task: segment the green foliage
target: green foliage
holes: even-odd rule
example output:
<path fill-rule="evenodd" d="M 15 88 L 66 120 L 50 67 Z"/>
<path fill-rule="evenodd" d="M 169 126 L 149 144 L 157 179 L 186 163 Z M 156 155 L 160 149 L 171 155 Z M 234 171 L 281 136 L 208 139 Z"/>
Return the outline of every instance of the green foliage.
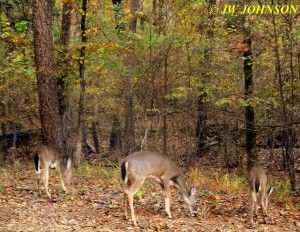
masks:
<path fill-rule="evenodd" d="M 20 32 L 26 32 L 24 31 L 28 28 L 27 24 L 28 26 L 28 22 L 24 21 L 20 21 L 22 22 L 17 22 L 15 25 L 17 31 Z"/>
<path fill-rule="evenodd" d="M 4 191 L 5 187 L 3 184 L 0 184 L 0 193 L 2 193 Z"/>
<path fill-rule="evenodd" d="M 276 196 L 277 201 L 283 203 L 289 201 L 291 194 L 290 189 L 290 185 L 287 180 L 286 181 L 282 181 L 276 182 L 275 186 L 274 184 L 274 189 L 273 194 L 277 195 Z"/>
<path fill-rule="evenodd" d="M 139 199 L 141 199 L 142 198 L 144 193 L 143 192 L 142 190 L 139 190 L 136 194 Z"/>

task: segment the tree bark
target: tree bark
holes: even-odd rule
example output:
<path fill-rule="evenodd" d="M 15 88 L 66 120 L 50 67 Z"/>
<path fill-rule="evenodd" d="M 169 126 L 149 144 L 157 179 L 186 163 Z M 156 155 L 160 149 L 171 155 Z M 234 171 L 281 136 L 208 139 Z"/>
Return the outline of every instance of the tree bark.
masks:
<path fill-rule="evenodd" d="M 75 156 L 75 167 L 79 167 L 82 159 L 82 132 L 83 128 L 82 123 L 83 125 L 84 110 L 85 88 L 86 83 L 85 80 L 85 64 L 86 44 L 87 40 L 86 33 L 86 20 L 87 4 L 87 0 L 83 0 L 82 3 L 82 8 L 81 29 L 81 40 L 82 46 L 80 50 L 79 66 L 80 86 L 79 108 L 78 112 L 77 131 L 77 138 Z"/>
<path fill-rule="evenodd" d="M 100 140 L 98 135 L 97 122 L 98 121 L 93 121 L 92 124 L 92 129 L 93 139 L 97 155 L 98 154 L 100 154 Z"/>
<path fill-rule="evenodd" d="M 110 135 L 110 149 L 120 148 L 121 146 L 121 139 L 122 135 L 121 128 L 119 120 L 117 116 L 114 116 L 111 130 Z"/>
<path fill-rule="evenodd" d="M 208 12 L 209 14 L 209 18 L 211 22 L 210 26 L 207 32 L 207 40 L 210 41 L 210 45 L 205 48 L 204 53 L 204 80 L 202 80 L 203 86 L 200 90 L 199 92 L 200 92 L 198 96 L 197 103 L 198 112 L 196 128 L 196 136 L 198 139 L 197 144 L 197 148 L 196 152 L 197 156 L 202 157 L 205 155 L 206 151 L 206 140 L 207 134 L 206 136 L 207 122 L 207 108 L 205 87 L 210 78 L 211 60 L 212 47 L 211 42 L 213 38 L 213 30 L 212 30 L 214 26 L 213 21 L 213 15 Z M 210 6 L 216 4 L 216 0 L 210 0 L 208 9 L 210 9 Z"/>
<path fill-rule="evenodd" d="M 132 80 L 132 76 L 131 78 L 132 73 L 129 73 L 126 78 L 125 81 L 125 116 L 124 140 L 124 145 L 125 153 L 130 153 L 134 151 L 135 147 L 135 143 L 134 110 L 134 102 L 133 100 L 134 96 L 134 92 Z M 130 21 L 129 24 L 129 30 L 132 34 L 136 32 L 137 24 L 137 17 L 135 13 L 138 10 L 139 6 L 139 0 L 131 0 L 130 5 L 131 9 L 131 13 L 133 17 Z M 128 69 L 133 70 L 135 69 L 135 59 L 134 55 L 132 51 L 128 51 L 127 56 L 127 61 L 126 61 Z"/>
<path fill-rule="evenodd" d="M 68 53 L 70 40 L 71 20 L 71 14 L 72 6 L 70 1 L 63 1 L 62 17 L 61 28 L 60 41 L 63 51 L 61 54 L 61 58 L 60 69 L 62 70 L 59 78 L 58 79 L 58 91 L 59 109 L 60 117 L 62 122 L 62 126 L 63 144 L 65 153 L 69 152 L 68 151 L 68 147 L 67 140 L 68 133 L 66 125 L 67 123 L 67 118 L 66 118 L 68 103 L 68 98 L 66 90 L 66 80 L 68 79 L 69 71 L 69 59 L 65 57 Z"/>
<path fill-rule="evenodd" d="M 53 2 L 50 0 L 33 0 L 33 27 L 34 37 L 35 59 L 36 73 L 38 89 L 39 106 L 43 144 L 54 145 L 61 153 L 63 150 L 62 126 L 59 114 L 59 106 L 57 90 L 57 79 L 55 67 L 53 35 L 53 21 L 52 17 L 53 7 Z"/>
<path fill-rule="evenodd" d="M 252 52 L 251 29 L 249 24 L 249 20 L 246 15 L 244 18 L 244 39 L 243 43 L 245 44 L 245 50 L 243 55 L 244 57 L 244 65 L 243 70 L 244 68 L 245 84 L 245 88 L 244 99 L 248 102 L 245 108 L 246 132 L 246 150 L 248 158 L 247 168 L 249 170 L 253 167 L 256 162 L 257 164 L 256 141 L 255 115 L 254 109 L 249 100 L 253 93 L 253 85 Z M 247 0 L 245 4 L 250 4 Z"/>
<path fill-rule="evenodd" d="M 167 154 L 167 143 L 168 133 L 167 116 L 167 112 L 166 110 L 167 106 L 166 97 L 168 93 L 168 57 L 171 46 L 170 44 L 166 51 L 165 55 L 164 64 L 164 88 L 163 105 L 164 109 L 163 120 L 163 154 Z"/>

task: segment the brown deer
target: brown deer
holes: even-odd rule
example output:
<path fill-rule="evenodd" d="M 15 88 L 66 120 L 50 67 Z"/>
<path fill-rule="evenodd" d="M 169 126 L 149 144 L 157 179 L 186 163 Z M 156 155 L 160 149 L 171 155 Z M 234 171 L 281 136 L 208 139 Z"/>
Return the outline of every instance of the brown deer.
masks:
<path fill-rule="evenodd" d="M 37 180 L 39 193 L 41 196 L 40 182 L 40 178 L 44 184 L 47 195 L 51 200 L 51 196 L 48 190 L 49 174 L 49 168 L 54 169 L 56 169 L 59 175 L 63 189 L 64 189 L 65 193 L 67 193 L 66 187 L 65 187 L 63 179 L 63 174 L 66 178 L 69 185 L 70 184 L 72 180 L 71 158 L 65 159 L 61 157 L 61 156 L 53 147 L 45 145 L 40 145 L 35 148 L 34 153 L 34 159 L 36 171 L 37 175 L 38 173 L 38 178 Z"/>
<path fill-rule="evenodd" d="M 260 202 L 263 213 L 263 218 L 265 224 L 266 222 L 265 218 L 267 215 L 268 201 L 268 197 L 269 197 L 273 190 L 273 186 L 272 185 L 268 191 L 267 190 L 267 177 L 263 168 L 261 165 L 256 165 L 251 169 L 249 173 L 248 180 L 250 192 L 250 224 L 253 224 L 253 210 L 255 215 L 257 214 L 257 207 L 258 193 L 260 193 Z"/>
<path fill-rule="evenodd" d="M 127 195 L 131 212 L 132 221 L 135 226 L 137 225 L 133 205 L 133 198 L 147 177 L 151 177 L 155 179 L 160 185 L 162 189 L 164 195 L 165 201 L 165 210 L 169 218 L 172 218 L 170 208 L 170 186 L 172 185 L 176 187 L 183 196 L 184 199 L 188 206 L 192 216 L 196 216 L 197 212 L 197 207 L 196 202 L 194 196 L 196 191 L 194 187 L 189 190 L 187 186 L 182 174 L 179 169 L 175 162 L 166 156 L 156 152 L 146 151 L 142 151 L 140 152 L 136 152 L 129 155 L 122 161 L 121 165 L 121 169 L 122 179 L 125 183 L 124 196 L 124 207 L 125 217 L 127 220 L 127 210 L 126 195 Z"/>

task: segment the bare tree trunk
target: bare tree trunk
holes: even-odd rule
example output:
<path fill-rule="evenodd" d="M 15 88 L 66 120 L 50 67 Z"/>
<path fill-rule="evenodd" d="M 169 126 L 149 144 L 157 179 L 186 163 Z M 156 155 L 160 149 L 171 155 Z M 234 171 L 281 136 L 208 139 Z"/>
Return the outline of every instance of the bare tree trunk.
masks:
<path fill-rule="evenodd" d="M 57 90 L 57 77 L 55 73 L 55 67 L 53 35 L 53 28 L 52 30 L 53 22 L 52 16 L 53 8 L 53 2 L 50 0 L 33 0 L 33 24 L 34 40 L 35 56 L 36 74 L 38 87 L 39 105 L 42 133 L 43 143 L 55 146 L 61 153 L 63 150 L 62 126 L 59 114 L 59 106 Z"/>
<path fill-rule="evenodd" d="M 126 77 L 125 82 L 125 118 L 124 139 L 125 153 L 130 153 L 134 151 L 135 147 L 135 143 L 134 110 L 134 104 L 133 100 L 134 96 L 134 92 L 133 87 L 131 74 L 130 74 Z M 131 13 L 133 16 L 129 23 L 129 29 L 132 33 L 136 33 L 137 23 L 137 17 L 135 13 L 138 10 L 139 6 L 139 0 L 131 0 L 130 4 L 131 8 Z M 127 65 L 128 69 L 130 69 L 134 70 L 135 68 L 135 59 L 134 55 L 130 50 L 127 54 Z"/>
<path fill-rule="evenodd" d="M 87 4 L 87 0 L 83 0 L 82 3 L 82 8 L 81 29 L 81 40 L 82 46 L 80 50 L 79 70 L 80 80 L 80 89 L 79 108 L 78 112 L 77 131 L 76 149 L 75 154 L 75 167 L 79 167 L 82 159 L 82 132 L 83 128 L 82 123 L 83 125 L 84 110 L 85 88 L 86 83 L 85 82 L 85 62 L 86 44 L 87 40 L 86 33 L 86 20 Z"/>
<path fill-rule="evenodd" d="M 92 129 L 93 139 L 97 155 L 98 154 L 100 154 L 100 140 L 98 134 L 97 121 L 93 121 L 92 124 Z"/>
<path fill-rule="evenodd" d="M 210 45 L 205 48 L 204 55 L 204 68 L 205 66 L 204 74 L 204 80 L 202 80 L 203 85 L 202 89 L 200 89 L 197 101 L 198 105 L 198 112 L 196 130 L 196 137 L 198 137 L 196 154 L 201 157 L 205 156 L 206 150 L 206 140 L 207 134 L 206 136 L 207 124 L 207 107 L 206 98 L 205 87 L 210 78 L 211 60 L 212 47 L 211 42 L 213 38 L 213 15 L 209 13 L 209 18 L 211 22 L 212 22 L 208 31 L 207 32 L 207 40 L 209 40 L 210 44 Z M 210 9 L 210 6 L 216 4 L 216 0 L 210 0 L 208 9 Z"/>
<path fill-rule="evenodd" d="M 252 97 L 253 91 L 253 81 L 252 56 L 252 52 L 251 29 L 249 24 L 249 20 L 247 16 L 244 16 L 244 43 L 246 48 L 244 52 L 244 65 L 245 87 L 245 101 L 248 101 Z M 255 118 L 255 114 L 253 106 L 249 102 L 245 108 L 246 130 L 246 149 L 248 158 L 248 162 L 247 167 L 249 171 L 257 161 L 256 144 L 256 135 Z M 251 4 L 246 0 L 244 4 Z"/>
<path fill-rule="evenodd" d="M 163 120 L 163 154 L 167 154 L 167 139 L 168 135 L 167 120 L 167 112 L 166 110 L 167 106 L 166 97 L 168 93 L 168 57 L 171 46 L 170 44 L 166 51 L 165 55 L 164 64 L 164 88 L 163 105 L 164 109 Z"/>
<path fill-rule="evenodd" d="M 66 91 L 66 80 L 68 79 L 69 71 L 69 59 L 65 58 L 68 52 L 69 48 L 70 37 L 71 21 L 71 12 L 72 8 L 71 3 L 70 1 L 64 1 L 63 4 L 62 17 L 61 28 L 60 43 L 63 48 L 63 51 L 61 55 L 61 61 L 60 65 L 62 70 L 59 78 L 58 79 L 58 88 L 59 110 L 60 116 L 62 123 L 62 131 L 64 151 L 66 153 L 68 152 L 68 148 L 67 139 L 68 134 L 66 125 L 67 121 L 66 116 L 68 104 L 68 97 Z"/>
<path fill-rule="evenodd" d="M 120 148 L 121 146 L 121 136 L 122 138 L 121 126 L 119 120 L 117 116 L 114 116 L 110 135 L 110 147 L 111 149 Z"/>

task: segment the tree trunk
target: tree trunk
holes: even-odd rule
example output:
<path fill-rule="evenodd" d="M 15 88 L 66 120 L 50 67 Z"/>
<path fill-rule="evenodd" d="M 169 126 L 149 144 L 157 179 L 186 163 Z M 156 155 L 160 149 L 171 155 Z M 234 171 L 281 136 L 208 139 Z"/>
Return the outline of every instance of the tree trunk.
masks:
<path fill-rule="evenodd" d="M 132 81 L 132 76 L 131 78 L 132 73 L 129 73 L 125 80 L 125 117 L 124 140 L 124 145 L 125 153 L 130 153 L 134 151 L 135 147 L 135 139 L 134 118 L 134 103 L 133 101 L 134 93 Z M 131 13 L 133 16 L 129 23 L 129 30 L 132 34 L 136 32 L 137 24 L 137 17 L 135 14 L 139 7 L 139 0 L 131 0 L 130 5 L 131 9 Z M 130 51 L 128 51 L 127 56 L 127 65 L 128 69 L 133 70 L 135 69 L 135 59 L 134 54 Z"/>
<path fill-rule="evenodd" d="M 87 4 L 87 0 L 83 0 L 82 3 L 82 8 L 81 29 L 81 40 L 82 46 L 80 50 L 79 67 L 80 83 L 80 87 L 79 108 L 78 112 L 77 131 L 76 147 L 75 156 L 75 167 L 79 167 L 82 159 L 82 132 L 83 128 L 82 123 L 83 125 L 84 110 L 85 88 L 86 83 L 85 82 L 85 62 L 86 44 L 87 40 L 86 35 L 86 20 Z"/>
<path fill-rule="evenodd" d="M 123 137 L 124 139 L 124 145 L 125 153 L 129 153 L 128 154 L 133 152 L 135 147 L 135 140 L 134 121 L 134 106 L 133 99 L 134 95 L 133 91 L 132 78 L 130 77 L 126 77 L 125 82 L 125 91 L 126 89 L 125 98 L 125 124 Z"/>
<path fill-rule="evenodd" d="M 214 15 L 209 12 L 209 17 L 211 24 L 207 32 L 207 40 L 211 41 L 209 42 L 210 45 L 205 48 L 204 53 L 204 75 L 204 80 L 202 80 L 203 86 L 200 90 L 199 93 L 197 101 L 198 104 L 197 109 L 198 107 L 198 112 L 196 128 L 196 136 L 198 139 L 197 144 L 197 148 L 196 152 L 197 156 L 202 157 L 205 155 L 206 151 L 206 140 L 207 134 L 206 136 L 207 126 L 207 108 L 206 97 L 205 89 L 206 85 L 210 78 L 211 64 L 212 47 L 211 42 L 213 38 L 213 26 L 214 28 L 213 20 L 213 16 Z M 208 9 L 210 9 L 210 6 L 216 4 L 216 0 L 210 0 Z"/>
<path fill-rule="evenodd" d="M 60 43 L 63 49 L 61 56 L 61 60 L 60 64 L 61 73 L 58 79 L 58 88 L 59 110 L 60 116 L 62 123 L 62 130 L 63 140 L 64 152 L 67 153 L 68 149 L 67 139 L 68 133 L 66 125 L 67 125 L 67 121 L 66 117 L 68 104 L 68 99 L 66 91 L 66 80 L 68 79 L 69 71 L 69 59 L 65 57 L 68 54 L 70 38 L 71 20 L 71 13 L 72 7 L 70 1 L 64 1 L 63 4 L 62 17 L 61 28 Z"/>
<path fill-rule="evenodd" d="M 132 17 L 129 23 L 129 30 L 134 33 L 135 33 L 137 28 L 137 19 L 136 12 L 139 10 L 140 6 L 140 0 L 131 0 L 130 3 L 130 5 Z"/>
<path fill-rule="evenodd" d="M 110 147 L 111 149 L 120 148 L 121 146 L 121 136 L 122 138 L 121 128 L 119 120 L 117 116 L 114 116 L 110 135 Z"/>
<path fill-rule="evenodd" d="M 93 139 L 97 155 L 98 154 L 100 154 L 100 140 L 98 134 L 97 123 L 98 125 L 97 121 L 93 121 L 92 124 L 92 129 Z"/>
<path fill-rule="evenodd" d="M 246 15 L 244 18 L 244 39 L 243 43 L 244 43 L 246 48 L 244 52 L 244 64 L 245 88 L 245 94 L 244 98 L 248 103 L 245 109 L 246 131 L 246 150 L 248 158 L 247 167 L 249 171 L 257 161 L 256 144 L 256 137 L 255 118 L 255 114 L 253 106 L 247 101 L 252 97 L 253 91 L 253 79 L 252 60 L 251 29 L 249 25 L 248 18 Z M 246 1 L 246 5 L 250 3 Z"/>
<path fill-rule="evenodd" d="M 205 155 L 206 135 L 206 122 L 207 118 L 205 98 L 207 96 L 204 94 L 200 94 L 198 97 L 198 112 L 196 129 L 197 145 L 197 150 L 196 152 L 197 156 L 202 157 Z"/>
<path fill-rule="evenodd" d="M 33 27 L 34 37 L 35 59 L 37 83 L 38 87 L 39 106 L 42 134 L 43 143 L 55 146 L 61 153 L 63 150 L 62 126 L 59 114 L 59 105 L 57 91 L 57 79 L 55 67 L 53 35 L 53 21 L 52 17 L 53 7 L 53 2 L 50 0 L 33 0 Z"/>
<path fill-rule="evenodd" d="M 166 51 L 165 55 L 164 64 L 164 88 L 163 105 L 164 109 L 163 120 L 163 154 L 167 154 L 167 139 L 168 135 L 167 120 L 167 112 L 166 110 L 167 106 L 166 97 L 168 93 L 168 57 L 171 46 L 170 44 Z"/>

